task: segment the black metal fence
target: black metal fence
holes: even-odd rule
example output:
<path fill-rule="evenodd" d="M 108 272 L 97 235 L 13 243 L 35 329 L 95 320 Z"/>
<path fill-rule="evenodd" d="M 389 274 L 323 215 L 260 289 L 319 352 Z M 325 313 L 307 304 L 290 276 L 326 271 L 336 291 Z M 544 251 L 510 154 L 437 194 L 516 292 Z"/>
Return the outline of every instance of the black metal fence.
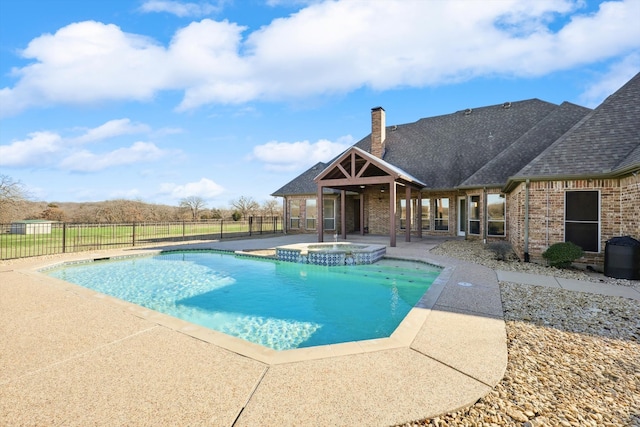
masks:
<path fill-rule="evenodd" d="M 282 217 L 251 217 L 245 220 L 211 220 L 191 222 L 180 221 L 172 222 L 150 222 L 111 224 L 80 224 L 56 222 L 22 221 L 6 224 L 0 224 L 0 259 L 9 259 L 92 250 L 140 246 L 159 243 L 192 240 L 214 240 L 219 239 L 281 233 L 283 232 Z"/>

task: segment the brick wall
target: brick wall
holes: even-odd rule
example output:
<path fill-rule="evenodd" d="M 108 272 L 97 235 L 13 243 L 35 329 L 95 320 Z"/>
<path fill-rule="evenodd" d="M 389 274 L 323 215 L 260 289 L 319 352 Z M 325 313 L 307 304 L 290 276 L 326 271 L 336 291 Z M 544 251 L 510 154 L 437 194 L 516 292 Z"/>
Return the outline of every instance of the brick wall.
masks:
<path fill-rule="evenodd" d="M 603 268 L 604 262 L 604 253 L 606 241 L 622 234 L 631 234 L 634 227 L 638 230 L 638 217 L 640 213 L 637 202 L 639 196 L 638 189 L 633 190 L 632 180 L 622 180 L 614 179 L 596 179 L 592 180 L 544 181 L 531 182 L 529 192 L 529 252 L 532 262 L 546 263 L 541 254 L 552 244 L 564 241 L 565 191 L 585 190 L 600 191 L 600 253 L 588 253 L 578 262 Z M 520 258 L 524 258 L 524 228 L 525 184 L 522 183 L 508 195 L 507 211 L 510 219 L 508 226 L 511 244 Z"/>
<path fill-rule="evenodd" d="M 370 234 L 389 234 L 389 195 L 388 190 L 381 192 L 379 188 L 372 187 L 365 189 L 365 204 L 364 215 L 365 227 L 368 227 Z"/>
<path fill-rule="evenodd" d="M 620 235 L 629 235 L 639 240 L 640 240 L 640 173 L 635 176 L 632 175 L 620 180 L 621 194 L 621 228 Z"/>

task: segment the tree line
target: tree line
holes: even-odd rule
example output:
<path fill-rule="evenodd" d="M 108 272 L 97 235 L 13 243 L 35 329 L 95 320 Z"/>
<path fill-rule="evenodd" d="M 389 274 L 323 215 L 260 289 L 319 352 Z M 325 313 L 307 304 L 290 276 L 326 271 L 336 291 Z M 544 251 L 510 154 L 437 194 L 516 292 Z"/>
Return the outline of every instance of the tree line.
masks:
<path fill-rule="evenodd" d="M 260 204 L 250 197 L 242 196 L 230 201 L 230 206 L 221 208 L 209 207 L 203 197 L 191 196 L 181 199 L 178 206 L 148 203 L 140 200 L 119 199 L 96 202 L 54 202 L 34 201 L 21 183 L 6 175 L 0 175 L 0 223 L 8 223 L 18 220 L 43 219 L 55 221 L 78 223 L 118 223 L 141 222 L 182 221 L 194 221 L 216 219 L 245 219 L 252 216 L 282 216 L 282 205 L 274 198 Z"/>

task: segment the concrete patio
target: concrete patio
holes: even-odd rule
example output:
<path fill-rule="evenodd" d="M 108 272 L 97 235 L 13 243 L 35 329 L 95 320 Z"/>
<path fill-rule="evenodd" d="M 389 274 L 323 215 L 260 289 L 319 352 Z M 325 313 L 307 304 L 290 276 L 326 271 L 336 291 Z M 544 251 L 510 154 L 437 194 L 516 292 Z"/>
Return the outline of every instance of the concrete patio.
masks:
<path fill-rule="evenodd" d="M 498 278 L 493 269 L 429 254 L 428 250 L 440 241 L 424 238 L 387 249 L 387 256 L 424 260 L 446 268 L 405 322 L 404 329 L 389 338 L 282 352 L 271 351 L 44 275 L 36 269 L 60 262 L 158 250 L 151 248 L 69 254 L 55 257 L 26 259 L 0 265 L 0 329 L 3 339 L 0 345 L 0 425 L 207 425 L 224 426 L 267 425 L 391 425 L 429 417 L 474 403 L 500 381 L 506 369 L 507 349 Z M 256 249 L 313 240 L 315 236 L 281 236 L 272 238 L 184 244 L 184 248 L 214 248 L 232 250 Z M 387 236 L 350 237 L 349 241 L 387 244 Z"/>

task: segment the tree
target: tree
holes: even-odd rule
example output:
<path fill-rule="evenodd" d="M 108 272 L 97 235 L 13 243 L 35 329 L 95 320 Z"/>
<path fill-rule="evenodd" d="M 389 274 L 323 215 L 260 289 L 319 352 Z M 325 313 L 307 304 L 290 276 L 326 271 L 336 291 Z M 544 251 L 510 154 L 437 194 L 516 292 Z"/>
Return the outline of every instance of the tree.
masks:
<path fill-rule="evenodd" d="M 15 218 L 19 211 L 20 206 L 28 200 L 28 194 L 23 185 L 19 182 L 6 175 L 0 174 L 0 223 L 9 222 Z"/>
<path fill-rule="evenodd" d="M 189 211 L 191 215 L 193 221 L 199 220 L 200 213 L 206 206 L 204 199 L 198 196 L 190 196 L 185 198 L 181 199 L 179 206 L 184 209 Z"/>
<path fill-rule="evenodd" d="M 232 200 L 231 203 L 232 207 L 240 213 L 244 219 L 254 214 L 260 207 L 258 203 L 251 197 L 240 196 L 238 200 Z"/>
<path fill-rule="evenodd" d="M 44 211 L 39 215 L 43 219 L 55 221 L 65 221 L 66 217 L 65 212 L 61 209 L 60 209 L 58 205 L 54 203 L 50 203 Z"/>
<path fill-rule="evenodd" d="M 261 208 L 263 216 L 272 216 L 270 217 L 278 216 L 282 214 L 281 204 L 279 203 L 277 199 L 273 198 L 264 202 Z"/>

